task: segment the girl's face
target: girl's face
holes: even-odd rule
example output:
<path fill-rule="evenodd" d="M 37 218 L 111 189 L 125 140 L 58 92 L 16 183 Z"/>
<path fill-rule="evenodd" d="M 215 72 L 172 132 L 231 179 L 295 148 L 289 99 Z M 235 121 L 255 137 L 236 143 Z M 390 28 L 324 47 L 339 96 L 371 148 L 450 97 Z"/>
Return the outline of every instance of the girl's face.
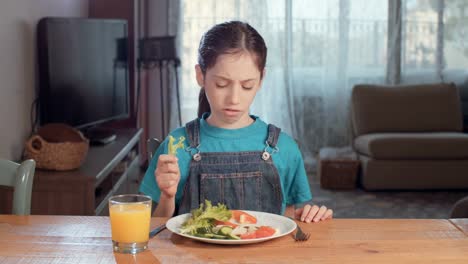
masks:
<path fill-rule="evenodd" d="M 211 113 L 207 121 L 212 125 L 223 128 L 228 128 L 233 129 L 247 126 L 253 122 L 252 118 L 249 115 L 249 108 L 261 86 L 262 81 L 260 72 L 252 54 L 244 51 L 239 53 L 229 54 L 225 54 L 218 56 L 215 65 L 207 70 L 204 76 L 198 64 L 196 68 L 197 81 L 200 86 L 204 88 L 211 109 Z"/>

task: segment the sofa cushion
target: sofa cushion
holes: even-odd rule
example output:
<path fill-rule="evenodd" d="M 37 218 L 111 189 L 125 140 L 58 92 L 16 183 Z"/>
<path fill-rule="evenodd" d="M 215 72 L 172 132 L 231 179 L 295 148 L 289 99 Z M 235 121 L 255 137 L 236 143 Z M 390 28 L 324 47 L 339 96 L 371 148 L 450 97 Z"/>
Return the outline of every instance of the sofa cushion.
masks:
<path fill-rule="evenodd" d="M 366 85 L 358 85 L 353 88 L 351 100 L 352 110 L 353 131 L 356 136 L 369 133 L 406 132 L 462 132 L 463 122 L 460 99 L 457 87 L 453 84 L 426 84 L 422 85 L 394 86 Z"/>
<path fill-rule="evenodd" d="M 364 189 L 369 190 L 426 190 L 437 189 L 441 190 L 454 189 L 468 189 L 468 179 L 467 175 L 468 169 L 468 160 L 389 160 L 381 160 L 369 159 L 365 156 L 360 156 L 362 174 L 359 180 Z"/>
<path fill-rule="evenodd" d="M 468 134 L 453 132 L 435 132 L 431 133 L 378 133 L 362 135 L 354 139 L 354 146 L 357 152 L 375 159 L 386 160 L 392 160 L 413 159 L 417 160 L 434 159 L 464 159 L 468 158 Z"/>

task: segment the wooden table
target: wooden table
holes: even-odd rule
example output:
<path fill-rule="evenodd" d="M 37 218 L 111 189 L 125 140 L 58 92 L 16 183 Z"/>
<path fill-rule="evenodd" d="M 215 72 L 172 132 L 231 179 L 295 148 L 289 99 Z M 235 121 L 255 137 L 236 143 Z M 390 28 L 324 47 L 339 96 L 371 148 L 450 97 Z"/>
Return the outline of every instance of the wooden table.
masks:
<path fill-rule="evenodd" d="M 468 236 L 468 219 L 450 219 L 450 222 L 455 225 L 458 229 L 466 235 Z"/>
<path fill-rule="evenodd" d="M 181 237 L 166 230 L 149 241 L 149 250 L 135 255 L 113 253 L 108 217 L 86 216 L 22 216 L 0 215 L 0 263 L 175 263 L 231 263 L 235 262 L 250 263 L 421 263 L 468 263 L 468 219 L 458 220 L 429 219 L 425 220 L 407 219 L 335 219 L 315 224 L 299 223 L 305 231 L 313 233 L 308 242 L 295 242 L 290 235 L 262 243 L 238 246 L 205 244 Z M 152 227 L 162 224 L 167 218 L 152 218 Z"/>

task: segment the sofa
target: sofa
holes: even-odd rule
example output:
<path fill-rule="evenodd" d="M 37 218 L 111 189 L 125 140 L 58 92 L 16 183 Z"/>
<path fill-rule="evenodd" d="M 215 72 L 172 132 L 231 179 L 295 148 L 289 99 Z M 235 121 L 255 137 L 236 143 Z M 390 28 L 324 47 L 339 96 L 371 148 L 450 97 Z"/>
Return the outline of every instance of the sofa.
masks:
<path fill-rule="evenodd" d="M 436 84 L 399 86 L 367 85 L 357 85 L 353 88 L 351 98 L 351 120 L 353 135 L 353 148 L 356 152 L 361 162 L 361 169 L 359 181 L 363 188 L 369 190 L 386 190 L 399 189 L 414 190 L 437 189 L 468 189 L 468 134 L 463 133 L 463 118 L 459 93 L 457 87 L 450 83 Z"/>

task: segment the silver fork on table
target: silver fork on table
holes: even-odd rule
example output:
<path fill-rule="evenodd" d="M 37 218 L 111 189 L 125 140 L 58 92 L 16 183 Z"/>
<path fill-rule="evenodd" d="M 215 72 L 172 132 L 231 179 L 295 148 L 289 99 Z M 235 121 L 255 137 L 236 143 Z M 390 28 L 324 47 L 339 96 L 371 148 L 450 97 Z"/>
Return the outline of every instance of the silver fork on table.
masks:
<path fill-rule="evenodd" d="M 310 237 L 310 233 L 306 233 L 302 230 L 298 224 L 297 225 L 297 230 L 293 237 L 294 237 L 295 241 L 307 241 Z M 290 219 L 295 220 L 294 218 L 289 217 Z"/>
<path fill-rule="evenodd" d="M 297 226 L 297 231 L 294 236 L 295 241 L 307 241 L 310 237 L 310 233 L 306 233 L 302 231 L 302 230 L 299 226 L 298 224 Z"/>

